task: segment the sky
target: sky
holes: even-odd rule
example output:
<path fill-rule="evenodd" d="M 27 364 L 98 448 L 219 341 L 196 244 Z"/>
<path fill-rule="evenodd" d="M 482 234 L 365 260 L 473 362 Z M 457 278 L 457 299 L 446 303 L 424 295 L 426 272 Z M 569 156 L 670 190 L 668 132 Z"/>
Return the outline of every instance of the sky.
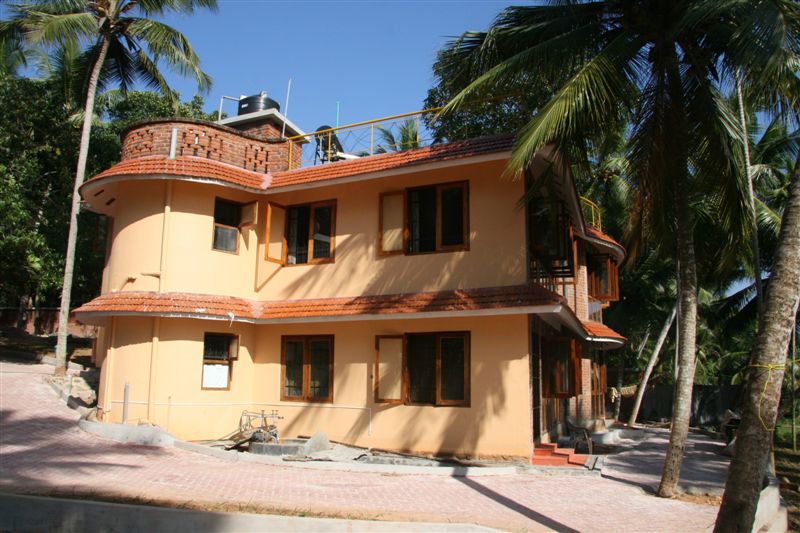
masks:
<path fill-rule="evenodd" d="M 293 79 L 287 117 L 307 133 L 324 124 L 335 125 L 337 101 L 340 109 L 339 125 L 419 110 L 433 79 L 431 68 L 437 51 L 452 38 L 468 30 L 485 30 L 500 11 L 509 4 L 505 1 L 422 0 L 392 1 L 311 1 L 220 0 L 218 13 L 198 12 L 192 15 L 168 16 L 165 21 L 186 35 L 201 58 L 203 68 L 214 80 L 212 89 L 205 97 L 207 111 L 217 109 L 221 95 L 237 97 L 267 91 L 270 97 L 278 101 L 284 112 L 288 80 Z M 187 101 L 197 91 L 191 81 L 170 76 L 171 83 Z M 236 114 L 236 102 L 226 102 L 224 109 L 230 116 Z"/>

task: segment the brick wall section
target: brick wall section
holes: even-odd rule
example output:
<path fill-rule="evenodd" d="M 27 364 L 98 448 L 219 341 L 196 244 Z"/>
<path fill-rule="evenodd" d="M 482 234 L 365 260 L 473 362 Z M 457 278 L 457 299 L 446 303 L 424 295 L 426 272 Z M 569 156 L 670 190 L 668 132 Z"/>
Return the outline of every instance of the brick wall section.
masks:
<path fill-rule="evenodd" d="M 176 155 L 206 158 L 249 170 L 262 173 L 289 170 L 288 142 L 275 138 L 281 133 L 270 124 L 244 131 L 201 121 L 177 119 L 175 120 L 157 120 L 132 126 L 123 133 L 122 148 L 122 160 L 126 160 L 150 156 L 169 154 L 170 145 L 173 127 L 178 129 Z M 267 133 L 269 135 L 254 135 L 252 131 Z"/>
<path fill-rule="evenodd" d="M 589 311 L 588 308 L 588 274 L 585 249 L 583 244 L 579 242 L 576 270 L 577 271 L 573 309 L 580 320 L 588 320 Z"/>
<path fill-rule="evenodd" d="M 577 399 L 577 418 L 581 423 L 592 419 L 591 375 L 591 359 L 587 358 L 581 358 L 581 372 L 582 376 L 581 383 L 581 393 Z"/>

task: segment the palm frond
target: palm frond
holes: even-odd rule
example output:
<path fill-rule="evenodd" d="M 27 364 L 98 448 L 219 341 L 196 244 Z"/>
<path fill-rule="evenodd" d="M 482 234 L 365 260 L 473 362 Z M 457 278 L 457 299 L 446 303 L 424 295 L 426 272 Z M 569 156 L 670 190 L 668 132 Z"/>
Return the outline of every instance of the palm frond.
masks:
<path fill-rule="evenodd" d="M 128 33 L 134 40 L 140 40 L 153 56 L 152 64 L 156 65 L 160 60 L 164 60 L 168 66 L 181 75 L 192 78 L 197 82 L 199 91 L 204 93 L 211 89 L 211 77 L 201 70 L 199 58 L 185 36 L 180 32 L 163 23 L 145 19 L 130 19 L 128 27 Z"/>

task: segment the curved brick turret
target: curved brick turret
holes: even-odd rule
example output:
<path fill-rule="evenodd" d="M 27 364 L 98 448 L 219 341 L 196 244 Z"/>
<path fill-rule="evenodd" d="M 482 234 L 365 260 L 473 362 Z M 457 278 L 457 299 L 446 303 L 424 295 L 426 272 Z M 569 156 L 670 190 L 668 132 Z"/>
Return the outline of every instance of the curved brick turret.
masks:
<path fill-rule="evenodd" d="M 278 136 L 270 137 L 243 132 L 232 128 L 208 122 L 189 119 L 157 119 L 131 126 L 123 133 L 121 160 L 126 160 L 154 156 L 168 156 L 170 149 L 173 129 L 177 129 L 176 148 L 176 156 L 192 156 L 217 161 L 248 170 L 263 173 L 280 171 L 289 169 L 289 141 Z M 259 128 L 257 132 L 280 135 L 278 130 Z M 298 148 L 292 155 L 298 165 L 301 154 Z"/>

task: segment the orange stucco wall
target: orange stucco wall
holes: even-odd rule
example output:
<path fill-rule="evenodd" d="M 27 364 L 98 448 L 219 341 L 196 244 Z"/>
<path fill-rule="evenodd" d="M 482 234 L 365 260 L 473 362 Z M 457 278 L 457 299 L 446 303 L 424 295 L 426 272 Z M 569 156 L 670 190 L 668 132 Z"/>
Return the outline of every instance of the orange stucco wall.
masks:
<path fill-rule="evenodd" d="M 456 166 L 390 178 L 276 195 L 268 198 L 283 205 L 288 205 L 337 198 L 337 215 L 335 263 L 281 267 L 270 262 L 260 261 L 257 287 L 259 297 L 266 299 L 284 299 L 347 296 L 365 294 L 386 294 L 522 284 L 526 280 L 525 262 L 524 211 L 515 205 L 523 193 L 523 180 L 511 181 L 500 178 L 506 162 L 499 161 L 479 164 Z M 378 251 L 379 196 L 381 192 L 395 191 L 410 187 L 469 179 L 469 206 L 470 250 L 464 251 L 407 256 L 399 255 L 380 257 Z M 264 258 L 263 238 L 258 257 Z"/>
<path fill-rule="evenodd" d="M 124 383 L 129 383 L 129 423 L 147 419 L 147 402 L 151 400 L 149 419 L 184 440 L 217 439 L 235 430 L 242 410 L 276 410 L 285 418 L 278 423 L 282 436 L 289 437 L 323 431 L 332 439 L 364 446 L 444 454 L 501 455 L 527 456 L 531 453 L 529 396 L 527 316 L 517 316 L 418 320 L 393 320 L 260 326 L 223 322 L 183 319 L 117 317 L 112 347 L 103 361 L 104 375 L 99 403 L 108 421 L 121 422 Z M 471 407 L 446 407 L 375 404 L 373 393 L 375 336 L 412 332 L 471 331 Z M 280 401 L 280 336 L 290 334 L 334 334 L 334 371 L 333 404 L 310 404 Z M 201 390 L 203 336 L 204 332 L 230 332 L 240 334 L 239 359 L 234 362 L 230 390 Z M 155 365 L 155 382 L 150 384 L 151 360 Z M 153 334 L 157 331 L 158 339 L 153 351 Z"/>
<path fill-rule="evenodd" d="M 525 262 L 524 212 L 515 205 L 523 192 L 523 182 L 501 179 L 504 161 L 450 167 L 383 179 L 266 196 L 211 185 L 173 181 L 163 263 L 161 251 L 168 180 L 130 181 L 118 184 L 113 238 L 104 287 L 108 290 L 159 290 L 159 279 L 150 275 L 162 269 L 161 290 L 166 291 L 214 294 L 263 299 L 314 298 L 428 291 L 521 284 L 526 280 Z M 378 255 L 379 193 L 414 186 L 469 179 L 469 210 L 470 250 L 409 256 L 401 255 L 382 257 Z M 265 260 L 266 200 L 274 201 L 284 205 L 312 202 L 324 199 L 337 199 L 335 263 L 315 265 L 280 266 Z M 213 214 L 215 196 L 239 202 L 259 201 L 259 219 L 256 225 L 240 230 L 238 254 L 212 250 Z"/>

